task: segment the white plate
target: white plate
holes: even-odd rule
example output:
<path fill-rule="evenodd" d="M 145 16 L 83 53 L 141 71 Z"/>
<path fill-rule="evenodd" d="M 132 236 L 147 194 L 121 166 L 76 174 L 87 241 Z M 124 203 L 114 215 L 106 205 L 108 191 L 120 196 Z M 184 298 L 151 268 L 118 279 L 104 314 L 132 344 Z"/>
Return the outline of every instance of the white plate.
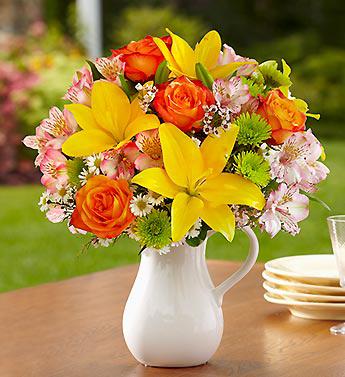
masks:
<path fill-rule="evenodd" d="M 263 286 L 267 291 L 275 296 L 279 296 L 286 299 L 290 299 L 298 301 L 311 302 L 327 303 L 327 302 L 331 303 L 332 302 L 345 303 L 345 296 L 320 295 L 288 291 L 281 289 L 277 288 L 274 284 L 267 282 L 263 282 Z"/>
<path fill-rule="evenodd" d="M 345 288 L 334 286 L 328 286 L 307 284 L 296 281 L 290 280 L 286 280 L 289 278 L 284 278 L 274 274 L 265 270 L 262 274 L 263 278 L 269 282 L 274 284 L 278 287 L 276 288 L 292 291 L 304 293 L 315 294 L 338 295 L 345 295 Z"/>
<path fill-rule="evenodd" d="M 322 254 L 318 255 L 304 255 L 285 257 L 272 260 L 265 264 L 265 269 L 270 272 L 280 276 L 286 277 L 309 284 L 339 286 L 339 278 L 335 258 L 333 254 Z"/>
<path fill-rule="evenodd" d="M 284 299 L 275 297 L 269 293 L 265 293 L 264 296 L 265 300 L 271 303 L 286 306 L 294 316 L 304 318 L 310 319 L 325 320 L 345 320 L 345 303 L 341 304 L 337 303 L 325 303 L 305 302 L 289 300 Z"/>

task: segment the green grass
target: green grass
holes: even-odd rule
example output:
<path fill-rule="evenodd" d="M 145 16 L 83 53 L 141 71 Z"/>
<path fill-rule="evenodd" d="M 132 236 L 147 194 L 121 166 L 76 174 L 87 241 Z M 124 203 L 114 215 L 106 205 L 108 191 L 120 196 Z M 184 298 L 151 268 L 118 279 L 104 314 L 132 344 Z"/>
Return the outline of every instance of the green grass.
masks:
<path fill-rule="evenodd" d="M 71 235 L 64 224 L 50 224 L 39 210 L 37 204 L 42 188 L 37 186 L 24 186 L 22 187 L 0 187 L 0 292 L 50 281 L 54 281 L 130 263 L 135 263 L 139 261 L 137 244 L 131 240 L 125 239 L 120 240 L 114 247 L 96 249 L 90 248 L 86 253 L 78 255 L 87 239 L 80 236 Z M 301 233 L 295 237 L 281 233 L 272 240 L 267 236 L 257 232 L 260 240 L 260 260 L 264 261 L 276 257 L 287 255 L 330 252 L 330 245 L 327 227 L 326 218 L 330 213 L 318 204 L 313 202 L 310 209 L 310 217 L 302 223 Z M 318 196 L 332 207 L 332 214 L 345 213 L 345 181 L 343 171 L 345 142 L 334 142 L 327 142 L 327 164 L 331 170 L 329 178 L 321 187 Z M 247 245 L 246 236 L 238 231 L 232 244 L 228 244 L 220 235 L 215 235 L 210 239 L 208 247 L 208 258 L 239 260 L 245 257 Z"/>

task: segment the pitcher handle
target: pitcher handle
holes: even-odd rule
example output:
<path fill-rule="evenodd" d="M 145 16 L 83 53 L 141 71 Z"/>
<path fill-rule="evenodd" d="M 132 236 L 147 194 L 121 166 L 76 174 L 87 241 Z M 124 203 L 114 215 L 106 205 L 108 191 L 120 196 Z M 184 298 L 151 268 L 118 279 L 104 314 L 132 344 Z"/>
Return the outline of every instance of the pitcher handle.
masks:
<path fill-rule="evenodd" d="M 240 268 L 228 278 L 216 287 L 214 288 L 213 292 L 216 300 L 219 306 L 221 306 L 224 294 L 236 284 L 251 270 L 255 263 L 257 259 L 259 251 L 259 245 L 258 240 L 255 234 L 252 229 L 248 225 L 242 229 L 248 237 L 250 241 L 249 251 L 246 259 Z"/>

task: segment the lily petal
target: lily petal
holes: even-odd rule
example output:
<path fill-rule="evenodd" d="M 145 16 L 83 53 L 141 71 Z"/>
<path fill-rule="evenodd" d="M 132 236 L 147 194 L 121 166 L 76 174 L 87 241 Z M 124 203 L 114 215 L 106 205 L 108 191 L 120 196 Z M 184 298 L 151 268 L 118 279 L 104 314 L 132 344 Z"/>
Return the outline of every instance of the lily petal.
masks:
<path fill-rule="evenodd" d="M 66 140 L 62 146 L 63 153 L 69 156 L 74 157 L 81 157 L 88 156 L 94 153 L 99 153 L 108 150 L 114 146 L 114 141 L 113 137 L 104 131 L 99 129 L 90 130 L 86 130 L 80 131 L 72 135 Z"/>
<path fill-rule="evenodd" d="M 207 179 L 205 183 L 202 184 L 198 191 L 203 198 L 213 203 L 220 204 L 241 204 L 250 206 L 260 210 L 264 207 L 265 203 L 264 196 L 258 186 L 237 174 L 225 173 L 221 173 L 220 175 Z"/>
<path fill-rule="evenodd" d="M 145 115 L 145 112 L 141 109 L 138 98 L 136 98 L 131 102 L 130 107 L 131 111 L 130 112 L 130 116 L 129 123 L 133 121 L 137 118 L 141 117 Z"/>
<path fill-rule="evenodd" d="M 179 70 L 180 69 L 170 51 L 164 41 L 160 38 L 154 37 L 153 39 L 156 44 L 160 50 L 163 55 L 165 59 L 168 63 L 169 69 Z"/>
<path fill-rule="evenodd" d="M 194 196 L 190 196 L 184 192 L 181 192 L 176 195 L 172 204 L 172 240 L 175 242 L 180 241 L 197 220 L 200 216 L 200 213 L 204 205 L 202 200 Z"/>
<path fill-rule="evenodd" d="M 96 81 L 93 86 L 91 96 L 91 106 L 94 118 L 99 125 L 109 131 L 113 135 L 117 142 L 121 141 L 126 127 L 129 121 L 131 112 L 130 103 L 125 93 L 114 83 L 103 81 Z"/>
<path fill-rule="evenodd" d="M 99 129 L 101 128 L 96 122 L 93 116 L 91 108 L 87 106 L 80 104 L 71 104 L 63 106 L 73 114 L 73 116 L 80 127 L 85 130 L 95 129 Z"/>
<path fill-rule="evenodd" d="M 218 58 L 221 50 L 221 40 L 220 36 L 218 32 L 214 30 L 208 32 L 196 46 L 195 49 L 195 53 L 196 63 L 199 62 L 203 64 L 206 68 L 210 69 L 214 68 L 217 63 Z"/>
<path fill-rule="evenodd" d="M 138 174 L 133 178 L 131 182 L 135 184 L 139 185 L 155 192 L 168 198 L 172 198 L 180 192 L 182 188 L 173 183 L 169 177 L 164 169 L 160 168 L 151 168 L 143 171 Z"/>
<path fill-rule="evenodd" d="M 256 64 L 254 63 L 249 62 L 245 61 L 247 62 L 235 62 L 223 65 L 219 65 L 209 71 L 214 79 L 221 78 L 225 78 L 229 76 L 233 73 L 240 67 L 244 65 L 252 64 Z"/>
<path fill-rule="evenodd" d="M 175 184 L 187 188 L 191 188 L 202 175 L 204 171 L 204 166 L 201 152 L 191 138 L 190 138 L 177 127 L 172 124 L 164 123 L 159 126 L 159 132 L 162 148 L 164 165 L 168 175 Z"/>
<path fill-rule="evenodd" d="M 147 115 L 140 116 L 135 119 L 130 123 L 128 125 L 125 130 L 124 134 L 121 138 L 129 139 L 141 132 L 144 131 L 158 128 L 160 124 L 160 122 L 157 116 L 153 114 L 145 114 Z"/>
<path fill-rule="evenodd" d="M 224 204 L 216 206 L 212 206 L 208 203 L 204 201 L 204 207 L 201 213 L 201 219 L 212 229 L 217 232 L 222 233 L 227 240 L 232 241 L 235 231 L 235 219 L 234 215 L 228 205 Z"/>
<path fill-rule="evenodd" d="M 233 124 L 230 129 L 221 133 L 219 137 L 212 135 L 207 136 L 201 145 L 200 150 L 204 161 L 205 167 L 210 169 L 212 176 L 213 174 L 217 175 L 220 174 L 223 170 L 230 155 L 236 140 L 237 135 L 239 131 L 239 127 Z"/>
<path fill-rule="evenodd" d="M 171 53 L 176 63 L 178 69 L 182 71 L 186 75 L 189 77 L 196 78 L 195 69 L 195 64 L 196 64 L 194 51 L 188 43 L 183 39 L 177 35 L 173 33 L 168 29 L 166 29 L 170 35 L 172 39 Z"/>

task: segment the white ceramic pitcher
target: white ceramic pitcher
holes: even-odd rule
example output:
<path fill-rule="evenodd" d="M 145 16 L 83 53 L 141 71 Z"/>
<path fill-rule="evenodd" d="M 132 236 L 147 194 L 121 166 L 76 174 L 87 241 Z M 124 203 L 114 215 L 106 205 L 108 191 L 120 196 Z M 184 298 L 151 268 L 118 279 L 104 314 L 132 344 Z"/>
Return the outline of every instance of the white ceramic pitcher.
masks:
<path fill-rule="evenodd" d="M 216 351 L 221 341 L 223 330 L 223 315 L 221 307 L 223 295 L 246 275 L 254 265 L 258 255 L 259 247 L 255 233 L 247 226 L 244 230 L 250 240 L 249 253 L 246 260 L 240 269 L 219 285 L 215 287 L 211 279 L 206 264 L 205 253 L 207 238 L 202 244 L 195 248 L 188 246 L 179 246 L 166 255 L 160 255 L 155 252 L 148 250 L 143 251 L 138 273 L 125 307 L 123 318 L 123 331 L 126 344 L 135 358 L 144 365 L 164 367 L 183 367 L 200 365 L 207 362 Z"/>

